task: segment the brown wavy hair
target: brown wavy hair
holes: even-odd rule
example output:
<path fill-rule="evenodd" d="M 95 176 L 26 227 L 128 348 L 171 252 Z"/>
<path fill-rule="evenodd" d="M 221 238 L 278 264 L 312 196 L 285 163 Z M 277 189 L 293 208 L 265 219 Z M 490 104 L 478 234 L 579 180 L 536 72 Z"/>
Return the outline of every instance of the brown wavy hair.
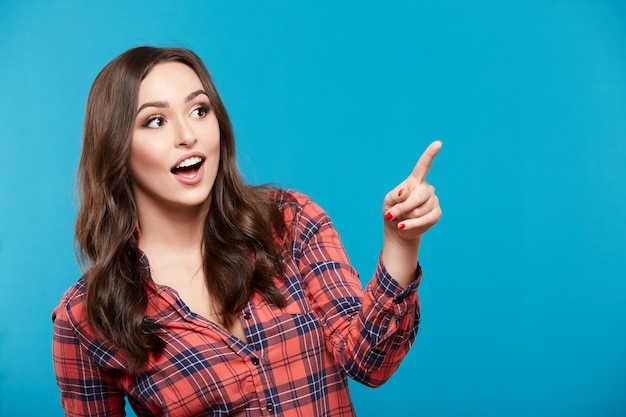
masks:
<path fill-rule="evenodd" d="M 203 231 L 204 270 L 210 293 L 223 302 L 221 315 L 226 323 L 243 308 L 256 290 L 270 302 L 283 307 L 284 299 L 274 284 L 274 277 L 283 275 L 283 258 L 289 255 L 288 235 L 283 215 L 275 202 L 286 195 L 275 188 L 249 186 L 243 181 L 236 164 L 234 134 L 229 117 L 207 69 L 199 57 L 188 49 L 172 48 L 137 47 L 127 51 L 109 63 L 96 77 L 87 100 L 82 150 L 77 177 L 80 204 L 75 229 L 78 256 L 86 281 L 85 304 L 90 323 L 99 336 L 112 343 L 126 354 L 129 372 L 138 372 L 147 362 L 150 353 L 158 354 L 165 346 L 156 328 L 147 325 L 144 315 L 148 299 L 146 286 L 150 278 L 140 261 L 137 232 L 138 216 L 128 165 L 131 138 L 140 83 L 155 65 L 165 62 L 181 62 L 193 69 L 198 76 L 208 96 L 220 128 L 220 159 L 218 171 L 210 198 L 210 206 Z"/>

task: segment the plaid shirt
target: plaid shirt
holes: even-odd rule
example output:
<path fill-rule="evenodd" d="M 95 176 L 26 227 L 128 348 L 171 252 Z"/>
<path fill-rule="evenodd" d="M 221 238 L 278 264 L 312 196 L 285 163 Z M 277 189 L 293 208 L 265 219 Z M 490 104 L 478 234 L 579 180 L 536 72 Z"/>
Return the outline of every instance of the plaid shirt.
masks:
<path fill-rule="evenodd" d="M 387 272 L 380 257 L 375 275 L 364 291 L 327 214 L 302 194 L 292 193 L 294 199 L 277 202 L 284 207 L 287 224 L 293 224 L 293 257 L 286 266 L 286 279 L 275 281 L 287 302 L 285 309 L 270 305 L 258 294 L 253 295 L 239 315 L 248 341 L 243 341 L 191 311 L 172 289 L 154 284 L 148 288 L 149 302 L 145 317 L 162 328 L 166 347 L 160 356 L 151 356 L 148 364 L 138 376 L 127 373 L 124 355 L 107 341 L 98 340 L 88 322 L 83 301 L 85 282 L 81 279 L 67 291 L 54 313 L 53 360 L 63 406 L 67 416 L 124 416 L 125 397 L 139 417 L 148 416 L 355 416 L 347 381 L 348 376 L 369 386 L 380 386 L 392 375 L 414 341 L 419 323 L 419 309 L 417 289 L 421 271 L 418 266 L 417 281 L 402 289 Z"/>

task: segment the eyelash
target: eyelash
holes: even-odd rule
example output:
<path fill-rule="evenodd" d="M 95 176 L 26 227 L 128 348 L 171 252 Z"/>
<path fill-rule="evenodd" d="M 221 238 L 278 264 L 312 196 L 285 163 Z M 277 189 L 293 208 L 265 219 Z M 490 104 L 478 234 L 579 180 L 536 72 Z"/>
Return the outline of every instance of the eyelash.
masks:
<path fill-rule="evenodd" d="M 162 126 L 165 122 L 165 117 L 159 114 L 154 114 L 147 118 L 145 122 L 141 125 L 143 127 L 155 129 Z M 198 116 L 198 118 L 204 118 L 209 114 L 211 110 L 210 106 L 205 104 L 201 104 L 192 109 L 192 114 L 200 110 L 203 114 Z M 159 120 L 160 120 L 161 125 L 154 127 L 149 127 L 153 122 Z"/>
<path fill-rule="evenodd" d="M 161 125 L 157 127 L 160 127 L 164 122 L 164 117 L 160 115 L 151 115 L 142 125 L 142 127 L 150 128 L 150 124 L 155 121 L 160 119 L 161 121 Z M 156 127 L 152 127 L 155 128 L 157 128 Z"/>
<path fill-rule="evenodd" d="M 210 108 L 208 105 L 202 104 L 200 105 L 199 105 L 195 108 L 192 111 L 192 113 L 197 111 L 201 109 L 204 114 L 202 116 L 198 116 L 201 118 L 205 117 L 210 112 Z"/>

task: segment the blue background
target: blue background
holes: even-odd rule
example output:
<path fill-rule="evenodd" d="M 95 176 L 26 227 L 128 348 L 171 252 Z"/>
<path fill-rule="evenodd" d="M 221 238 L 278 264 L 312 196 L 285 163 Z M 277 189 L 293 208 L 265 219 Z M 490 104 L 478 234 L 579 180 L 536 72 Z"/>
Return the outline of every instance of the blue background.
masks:
<path fill-rule="evenodd" d="M 370 280 L 381 243 L 381 201 L 386 192 L 407 176 L 423 149 L 436 138 L 445 144 L 428 177 L 436 186 L 445 212 L 440 223 L 425 236 L 420 259 L 426 273 L 421 287 L 422 323 L 416 344 L 393 379 L 376 391 L 352 383 L 355 404 L 360 416 L 625 416 L 626 407 L 626 3 L 619 0 L 409 1 L 199 1 L 195 2 L 127 1 L 88 2 L 0 0 L 0 296 L 0 416 L 62 416 L 51 361 L 51 310 L 80 273 L 73 255 L 74 179 L 79 153 L 84 106 L 90 84 L 102 66 L 126 49 L 143 44 L 186 46 L 199 53 L 212 73 L 234 123 L 241 167 L 250 183 L 271 182 L 308 193 L 329 211 L 364 282 Z"/>

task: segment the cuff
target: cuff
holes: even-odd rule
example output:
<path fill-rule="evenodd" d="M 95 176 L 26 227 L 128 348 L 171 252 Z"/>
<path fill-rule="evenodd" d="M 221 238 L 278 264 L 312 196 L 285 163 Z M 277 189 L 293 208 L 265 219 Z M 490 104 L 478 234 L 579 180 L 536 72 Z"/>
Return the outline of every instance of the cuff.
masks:
<path fill-rule="evenodd" d="M 382 299 L 383 298 L 391 298 L 396 312 L 405 311 L 409 306 L 417 301 L 417 289 L 421 280 L 422 274 L 422 270 L 419 262 L 416 266 L 415 280 L 405 287 L 402 287 L 388 272 L 382 260 L 382 252 L 379 258 L 376 277 L 378 286 L 378 291 Z"/>

